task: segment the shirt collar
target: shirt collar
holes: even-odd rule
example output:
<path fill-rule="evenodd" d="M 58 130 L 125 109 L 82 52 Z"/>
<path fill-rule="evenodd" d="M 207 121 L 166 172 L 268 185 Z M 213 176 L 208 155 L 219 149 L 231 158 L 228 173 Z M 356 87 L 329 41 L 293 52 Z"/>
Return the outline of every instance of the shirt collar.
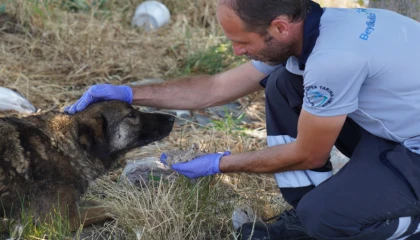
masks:
<path fill-rule="evenodd" d="M 303 36 L 303 43 L 302 54 L 298 57 L 299 61 L 299 66 L 300 70 L 304 70 L 307 60 L 309 56 L 312 52 L 319 34 L 320 20 L 323 13 L 323 10 L 318 3 L 311 1 L 310 3 L 311 7 L 309 12 L 306 17 L 304 25 Z"/>

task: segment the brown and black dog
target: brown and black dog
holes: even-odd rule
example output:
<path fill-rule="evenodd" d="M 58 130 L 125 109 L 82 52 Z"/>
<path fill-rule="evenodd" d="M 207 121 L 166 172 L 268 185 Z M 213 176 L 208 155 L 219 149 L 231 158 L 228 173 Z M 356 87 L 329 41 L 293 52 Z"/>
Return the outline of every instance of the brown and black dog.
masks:
<path fill-rule="evenodd" d="M 119 157 L 131 149 L 140 147 L 168 136 L 172 129 L 174 121 L 174 117 L 165 114 L 151 113 L 144 113 L 136 110 L 129 104 L 119 101 L 105 101 L 92 104 L 83 111 L 73 115 L 56 112 L 49 112 L 22 118 L 0 118 L 0 198 L 3 218 L 19 218 L 23 206 L 28 209 L 35 219 L 48 220 L 48 216 L 54 209 L 59 211 L 63 214 L 67 213 L 73 230 L 77 229 L 80 224 L 88 225 L 108 218 L 101 208 L 81 206 L 80 197 L 86 190 L 90 183 L 108 171 Z"/>

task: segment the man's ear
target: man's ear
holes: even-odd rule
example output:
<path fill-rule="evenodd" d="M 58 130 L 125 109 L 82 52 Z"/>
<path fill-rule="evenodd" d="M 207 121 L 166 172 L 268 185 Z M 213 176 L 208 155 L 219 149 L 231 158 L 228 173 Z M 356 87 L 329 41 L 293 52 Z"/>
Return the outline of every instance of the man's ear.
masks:
<path fill-rule="evenodd" d="M 87 152 L 92 154 L 101 159 L 106 159 L 110 157 L 108 142 L 107 144 L 106 129 L 105 124 L 106 124 L 105 120 L 101 117 L 95 117 L 93 118 L 84 118 L 82 122 L 79 122 L 78 133 L 78 141 L 81 147 Z"/>
<path fill-rule="evenodd" d="M 268 33 L 272 36 L 277 39 L 283 39 L 288 37 L 289 33 L 290 21 L 288 17 L 286 16 L 279 16 L 272 20 L 272 21 L 269 28 L 268 29 Z"/>

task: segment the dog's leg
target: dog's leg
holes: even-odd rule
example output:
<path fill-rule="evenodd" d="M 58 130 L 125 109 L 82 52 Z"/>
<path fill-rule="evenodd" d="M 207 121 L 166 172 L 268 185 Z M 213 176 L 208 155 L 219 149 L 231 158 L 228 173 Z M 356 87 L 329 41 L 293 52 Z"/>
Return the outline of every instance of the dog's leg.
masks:
<path fill-rule="evenodd" d="M 50 214 L 56 212 L 69 220 L 70 228 L 71 231 L 77 231 L 82 227 L 105 221 L 113 217 L 109 214 L 108 214 L 105 207 L 101 206 L 101 203 L 94 201 L 79 201 L 80 195 L 76 189 L 69 187 L 69 184 L 64 185 L 60 184 L 56 184 L 49 187 L 48 191 L 40 192 L 32 203 L 31 205 L 35 207 L 32 212 L 36 214 L 34 218 L 53 223 L 54 219 Z"/>
<path fill-rule="evenodd" d="M 0 233 L 4 233 L 8 231 L 9 229 L 9 220 L 4 218 L 0 218 Z"/>
<path fill-rule="evenodd" d="M 90 201 L 88 205 L 83 205 L 79 206 L 78 211 L 78 217 L 75 217 L 77 216 L 71 218 L 71 225 L 72 231 L 74 231 L 78 230 L 81 226 L 86 227 L 84 226 L 89 226 L 96 223 L 102 223 L 108 220 L 114 219 L 113 218 L 111 214 L 110 214 L 104 206 L 100 206 L 95 204 L 97 206 L 92 206 L 91 201 Z"/>

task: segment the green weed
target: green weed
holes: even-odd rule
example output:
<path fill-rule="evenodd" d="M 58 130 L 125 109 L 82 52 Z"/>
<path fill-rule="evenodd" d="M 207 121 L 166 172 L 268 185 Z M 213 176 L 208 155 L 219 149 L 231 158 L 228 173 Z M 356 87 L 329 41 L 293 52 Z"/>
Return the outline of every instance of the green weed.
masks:
<path fill-rule="evenodd" d="M 223 119 L 219 120 L 212 120 L 212 127 L 219 131 L 225 132 L 229 135 L 231 135 L 234 133 L 239 133 L 246 130 L 247 129 L 243 126 L 242 121 L 245 117 L 245 113 L 243 113 L 237 117 L 233 117 L 233 113 L 229 112 L 227 108 L 225 106 L 225 116 Z"/>
<path fill-rule="evenodd" d="M 6 215 L 4 218 L 7 222 L 9 237 L 9 239 L 46 239 L 53 240 L 70 239 L 71 233 L 70 223 L 68 215 L 68 209 L 66 209 L 64 215 L 55 209 L 47 216 L 45 220 L 34 219 L 34 215 L 31 209 L 30 205 L 26 204 L 25 203 L 25 199 L 21 199 L 21 205 L 20 220 L 8 219 Z M 28 202 L 29 202 L 27 198 L 26 200 Z"/>
<path fill-rule="evenodd" d="M 235 56 L 233 52 L 231 44 L 227 42 L 223 42 L 216 45 L 189 54 L 185 61 L 180 64 L 180 70 L 179 68 L 180 75 L 203 74 L 208 74 L 212 75 L 237 66 L 245 62 L 244 58 Z M 189 45 L 187 42 L 187 46 Z"/>

